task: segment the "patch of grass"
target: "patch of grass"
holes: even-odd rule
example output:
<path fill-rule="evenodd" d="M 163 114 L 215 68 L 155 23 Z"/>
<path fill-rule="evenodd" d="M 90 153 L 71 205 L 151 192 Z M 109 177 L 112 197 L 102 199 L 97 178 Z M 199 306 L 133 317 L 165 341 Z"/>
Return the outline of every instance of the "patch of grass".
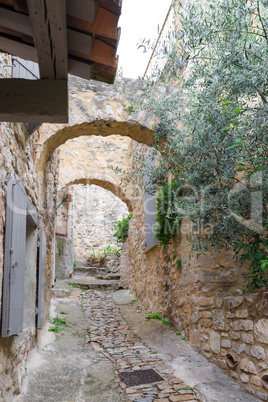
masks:
<path fill-rule="evenodd" d="M 148 313 L 146 316 L 147 319 L 154 319 L 161 320 L 164 325 L 169 325 L 169 324 L 168 320 L 163 317 L 158 313 Z"/>
<path fill-rule="evenodd" d="M 177 268 L 180 269 L 181 269 L 182 265 L 181 259 L 177 259 L 179 260 L 176 260 Z"/>
<path fill-rule="evenodd" d="M 188 390 L 193 391 L 193 388 L 191 387 L 180 387 L 176 390 Z"/>
<path fill-rule="evenodd" d="M 48 318 L 49 322 L 57 326 L 63 325 L 67 325 L 67 320 L 66 318 L 62 318 L 58 317 L 58 314 L 57 316 L 53 318 L 51 317 Z"/>
<path fill-rule="evenodd" d="M 186 339 L 185 336 L 182 335 L 180 331 L 176 331 L 175 334 L 181 337 L 182 340 L 185 340 Z"/>
<path fill-rule="evenodd" d="M 56 333 L 60 333 L 60 329 L 59 326 L 55 325 L 57 326 L 50 326 L 48 329 L 48 331 Z"/>
<path fill-rule="evenodd" d="M 64 311 L 61 311 L 58 313 L 63 314 L 68 314 Z"/>

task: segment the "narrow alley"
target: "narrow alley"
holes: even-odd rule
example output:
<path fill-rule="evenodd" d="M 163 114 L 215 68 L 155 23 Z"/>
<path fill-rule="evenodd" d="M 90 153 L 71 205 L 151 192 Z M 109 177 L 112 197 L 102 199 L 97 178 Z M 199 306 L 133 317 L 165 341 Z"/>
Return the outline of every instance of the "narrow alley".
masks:
<path fill-rule="evenodd" d="M 146 402 L 207 401 L 216 402 L 235 401 L 248 402 L 258 400 L 243 391 L 216 367 L 195 351 L 171 328 L 157 320 L 146 320 L 147 312 L 128 290 L 84 290 L 65 281 L 56 282 L 50 318 L 43 328 L 38 347 L 30 351 L 27 368 L 28 375 L 22 394 L 14 399 L 15 402 L 72 402 L 101 401 L 114 402 L 125 401 Z M 149 377 L 135 378 L 139 385 L 132 385 L 120 377 L 120 373 L 128 373 L 137 370 L 154 370 L 161 378 L 154 379 Z M 61 318 L 66 324 L 59 324 L 59 333 L 48 331 L 52 321 L 51 317 Z"/>
<path fill-rule="evenodd" d="M 168 0 L 0 0 L 0 402 L 268 402 L 268 0 L 222 0 L 213 2 Z"/>

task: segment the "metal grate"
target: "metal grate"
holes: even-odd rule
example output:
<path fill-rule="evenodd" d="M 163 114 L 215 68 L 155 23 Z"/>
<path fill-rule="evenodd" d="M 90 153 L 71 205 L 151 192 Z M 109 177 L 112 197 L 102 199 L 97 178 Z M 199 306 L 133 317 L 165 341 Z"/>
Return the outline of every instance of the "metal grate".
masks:
<path fill-rule="evenodd" d="M 119 376 L 122 381 L 129 387 L 136 386 L 143 384 L 145 384 L 163 381 L 165 380 L 157 373 L 152 369 L 148 369 L 146 370 L 137 370 L 130 372 L 123 372 L 119 373 Z"/>

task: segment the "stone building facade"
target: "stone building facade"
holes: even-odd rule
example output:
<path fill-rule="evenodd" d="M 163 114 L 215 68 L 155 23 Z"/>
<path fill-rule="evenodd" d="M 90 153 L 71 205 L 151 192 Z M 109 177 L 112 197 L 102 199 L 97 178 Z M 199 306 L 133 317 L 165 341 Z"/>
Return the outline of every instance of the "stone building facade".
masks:
<path fill-rule="evenodd" d="M 231 252 L 223 252 L 217 255 L 189 259 L 189 249 L 184 236 L 177 239 L 164 251 L 158 246 L 146 250 L 145 214 L 144 209 L 145 200 L 142 180 L 134 181 L 127 189 L 122 185 L 120 174 L 108 169 L 109 165 L 133 169 L 135 165 L 134 161 L 123 154 L 128 149 L 132 151 L 138 144 L 140 154 L 147 154 L 153 142 L 154 116 L 149 112 L 144 111 L 127 114 L 128 97 L 142 97 L 140 83 L 133 80 L 121 80 L 110 86 L 90 81 L 72 79 L 70 87 L 70 123 L 66 125 L 44 124 L 30 136 L 26 124 L 1 124 L 0 166 L 1 170 L 1 193 L 0 238 L 4 245 L 7 183 L 8 176 L 18 179 L 24 184 L 26 195 L 40 218 L 40 224 L 46 235 L 45 315 L 49 312 L 50 292 L 54 277 L 54 254 L 57 247 L 54 241 L 56 208 L 64 195 L 69 193 L 68 187 L 77 184 L 94 184 L 109 190 L 127 204 L 132 216 L 130 223 L 129 237 L 125 247 L 128 252 L 128 262 L 123 273 L 124 281 L 128 278 L 130 288 L 136 297 L 152 311 L 161 313 L 180 331 L 195 348 L 220 367 L 240 384 L 261 400 L 267 400 L 268 352 L 268 331 L 267 290 L 254 294 L 243 294 L 242 274 L 246 267 L 235 261 Z M 19 336 L 0 337 L 0 374 L 1 400 L 9 400 L 20 391 L 27 355 L 34 343 L 38 331 L 35 325 L 25 326 Z M 161 96 L 172 96 L 178 91 L 178 87 L 168 87 L 163 84 L 160 88 Z M 4 254 L 0 252 L 0 279 L 2 283 Z M 60 153 L 60 168 L 58 177 L 58 149 L 62 145 L 65 153 Z M 2 56 L 2 64 L 10 64 L 8 57 Z M 35 277 L 30 275 L 27 279 L 27 286 L 33 281 Z M 74 140 L 69 151 L 67 140 Z M 84 136 L 88 138 L 81 139 L 82 147 L 76 141 Z M 97 140 L 101 137 L 106 138 L 107 143 Z M 68 207 L 72 208 L 70 199 Z M 183 108 L 183 94 L 181 102 Z"/>
<path fill-rule="evenodd" d="M 25 217 L 25 227 L 14 236 L 19 240 L 13 244 L 15 256 L 17 248 L 23 246 L 21 257 L 25 256 L 25 261 L 15 261 L 11 269 L 12 281 L 16 281 L 16 266 L 22 269 L 25 263 L 24 287 L 25 291 L 23 297 L 23 281 L 22 285 L 22 298 L 24 306 L 23 319 L 23 329 L 15 336 L 0 336 L 0 397 L 2 401 L 10 400 L 20 392 L 22 381 L 25 374 L 25 364 L 28 353 L 34 344 L 38 331 L 36 320 L 35 290 L 37 285 L 37 267 L 36 263 L 38 246 L 37 242 L 41 227 L 46 238 L 46 273 L 44 294 L 42 298 L 45 303 L 45 310 L 47 315 L 50 302 L 50 295 L 54 249 L 54 236 L 56 192 L 56 184 L 58 172 L 58 164 L 57 153 L 54 154 L 48 162 L 43 173 L 43 190 L 41 190 L 34 164 L 36 145 L 32 140 L 26 124 L 1 122 L 0 127 L 0 194 L 0 243 L 5 246 L 5 235 L 7 231 L 6 212 L 7 208 L 12 212 L 21 214 L 10 206 L 11 183 L 19 183 L 23 195 L 29 208 L 38 221 L 36 227 L 32 226 L 30 214 Z M 9 286 L 4 286 L 4 282 L 8 284 L 6 267 L 7 251 L 1 246 L 0 251 L 0 295 L 2 315 L 1 326 L 3 326 L 3 318 L 7 311 L 7 305 L 3 297 L 3 289 L 8 296 Z M 11 57 L 0 53 L 0 75 L 6 77 L 10 76 Z M 11 299 L 11 304 L 15 300 Z M 7 324 L 7 334 L 9 329 Z"/>

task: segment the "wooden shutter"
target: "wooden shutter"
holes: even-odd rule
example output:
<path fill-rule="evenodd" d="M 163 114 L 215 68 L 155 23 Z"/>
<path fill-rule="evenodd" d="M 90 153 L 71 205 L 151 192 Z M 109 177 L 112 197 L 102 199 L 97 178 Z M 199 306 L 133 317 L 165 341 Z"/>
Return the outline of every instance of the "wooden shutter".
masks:
<path fill-rule="evenodd" d="M 42 228 L 40 228 L 39 243 L 39 250 L 38 271 L 38 288 L 37 309 L 37 328 L 41 328 L 43 324 L 44 320 L 44 300 L 45 280 L 46 258 L 46 237 L 44 232 Z"/>
<path fill-rule="evenodd" d="M 145 210 L 146 244 L 146 250 L 148 250 L 156 244 L 155 235 L 155 231 L 156 221 L 155 223 L 156 213 L 155 194 L 149 194 L 145 191 Z M 154 163 L 152 156 L 152 154 L 150 154 L 146 161 L 146 165 L 151 165 L 151 167 Z M 144 176 L 144 183 L 146 184 L 149 180 L 146 174 Z"/>
<path fill-rule="evenodd" d="M 26 203 L 27 197 L 22 183 L 18 180 L 10 179 L 7 185 L 6 212 L 5 239 L 4 273 L 3 284 L 2 324 L 2 337 L 5 337 L 18 334 L 22 331 L 23 325 L 24 286 L 25 258 L 26 228 Z"/>

